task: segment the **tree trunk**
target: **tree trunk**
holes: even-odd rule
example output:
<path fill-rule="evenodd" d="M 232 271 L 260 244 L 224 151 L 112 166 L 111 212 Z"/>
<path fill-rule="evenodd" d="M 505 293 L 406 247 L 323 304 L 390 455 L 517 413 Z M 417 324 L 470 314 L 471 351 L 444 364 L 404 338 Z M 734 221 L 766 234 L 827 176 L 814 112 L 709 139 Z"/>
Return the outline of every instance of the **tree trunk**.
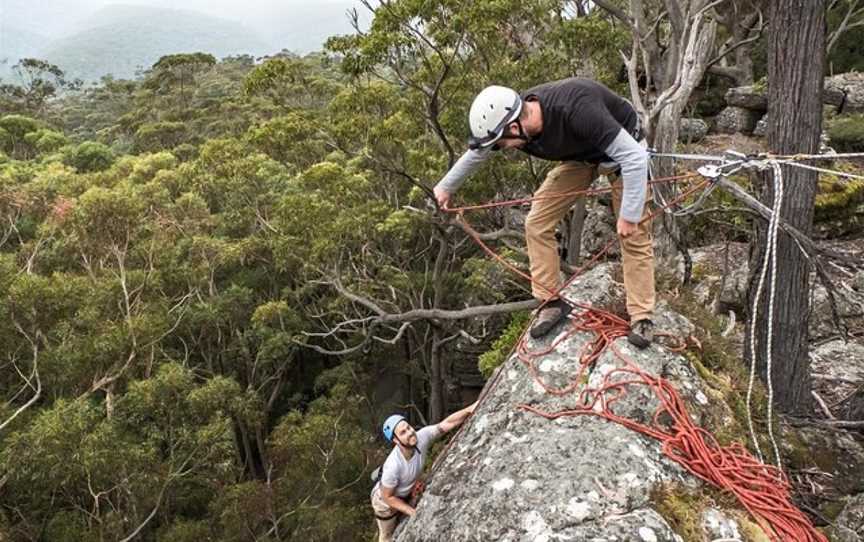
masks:
<path fill-rule="evenodd" d="M 818 149 L 822 117 L 821 97 L 823 81 L 825 41 L 825 0 L 771 0 L 769 15 L 769 116 L 768 141 L 771 152 L 782 154 L 815 153 Z M 780 233 L 777 245 L 777 279 L 773 321 L 772 362 L 772 380 L 776 407 L 789 413 L 807 413 L 810 401 L 810 382 L 808 348 L 809 283 L 810 266 L 795 242 L 789 236 Z M 817 173 L 781 165 L 785 188 L 781 216 L 793 226 L 807 235 L 812 231 Z M 767 348 L 769 273 L 758 310 L 756 325 L 756 351 L 757 367 L 763 381 L 767 381 L 766 361 Z M 766 245 L 767 224 L 757 222 L 755 239 L 751 256 L 751 273 L 748 297 L 752 306 Z M 773 205 L 775 182 L 772 175 L 765 174 L 760 199 L 769 206 Z M 746 354 L 749 360 L 749 326 Z"/>
<path fill-rule="evenodd" d="M 586 204 L 585 198 L 580 198 L 574 205 L 568 216 L 567 225 L 565 229 L 566 244 L 567 250 L 566 263 L 572 266 L 576 266 L 581 263 L 581 242 L 585 219 L 587 215 Z"/>
<path fill-rule="evenodd" d="M 654 223 L 655 241 L 655 257 L 664 268 L 675 269 L 675 259 L 679 254 L 684 255 L 686 261 L 690 261 L 681 220 L 663 212 Z M 686 105 L 686 99 L 672 102 L 660 112 L 656 125 L 653 146 L 667 152 L 675 152 L 679 131 L 679 124 L 682 113 Z M 660 158 L 653 161 L 653 173 L 656 178 L 662 178 L 675 175 L 673 160 Z M 665 184 L 660 184 L 655 187 L 666 202 L 676 197 L 672 186 Z"/>
<path fill-rule="evenodd" d="M 440 337 L 440 331 L 433 328 L 431 341 L 433 345 L 431 349 L 430 360 L 430 390 L 428 417 L 430 423 L 436 423 L 443 420 L 446 401 L 445 392 L 445 378 L 443 364 L 439 345 Z"/>
<path fill-rule="evenodd" d="M 429 371 L 430 383 L 429 389 L 430 393 L 428 415 L 430 423 L 436 423 L 443 419 L 445 406 L 447 402 L 445 383 L 446 374 L 441 355 L 442 341 L 442 330 L 438 325 L 432 324 Z M 440 246 L 436 257 L 433 273 L 433 282 L 434 286 L 432 304 L 433 308 L 440 308 L 443 302 L 445 288 L 444 275 L 450 250 L 449 242 L 440 231 L 435 235 Z"/>

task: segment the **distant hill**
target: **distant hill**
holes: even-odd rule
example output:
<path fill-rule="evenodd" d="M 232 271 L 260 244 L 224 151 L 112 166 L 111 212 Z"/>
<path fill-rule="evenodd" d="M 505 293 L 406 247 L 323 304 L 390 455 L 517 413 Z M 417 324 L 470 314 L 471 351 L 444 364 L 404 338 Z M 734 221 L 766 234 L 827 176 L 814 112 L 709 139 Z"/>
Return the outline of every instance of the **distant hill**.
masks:
<path fill-rule="evenodd" d="M 110 74 L 118 78 L 132 78 L 139 68 L 150 68 L 162 55 L 198 51 L 210 53 L 218 58 L 235 54 L 261 55 L 279 50 L 242 25 L 192 11 L 119 5 L 104 8 L 82 22 L 77 33 L 53 41 L 39 56 L 61 67 L 69 77 L 79 77 L 87 81 L 98 80 L 102 75 Z"/>
<path fill-rule="evenodd" d="M 286 49 L 299 53 L 321 50 L 326 39 L 334 35 L 354 33 L 348 14 L 349 9 L 356 6 L 362 27 L 367 29 L 372 15 L 355 0 L 329 0 L 325 1 L 308 2 L 304 4 L 276 4 L 271 7 L 272 11 L 267 13 L 268 17 L 264 18 L 262 13 L 250 12 L 245 19 L 249 25 L 261 30 L 264 35 L 280 49 Z"/>
<path fill-rule="evenodd" d="M 16 28 L 12 28 L 7 25 L 0 23 L 0 78 L 8 81 L 13 75 L 11 70 L 12 66 L 16 64 L 20 58 L 37 57 L 39 53 L 47 42 L 46 38 L 35 33 Z"/>

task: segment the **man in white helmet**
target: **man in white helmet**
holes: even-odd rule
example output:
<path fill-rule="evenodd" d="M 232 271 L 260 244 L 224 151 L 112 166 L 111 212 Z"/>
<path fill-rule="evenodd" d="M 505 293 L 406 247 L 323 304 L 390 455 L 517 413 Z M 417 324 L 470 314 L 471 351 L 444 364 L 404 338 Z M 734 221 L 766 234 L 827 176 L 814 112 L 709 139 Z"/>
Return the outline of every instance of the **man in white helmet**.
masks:
<path fill-rule="evenodd" d="M 562 162 L 549 172 L 534 196 L 586 190 L 598 175 L 619 172 L 613 182 L 613 207 L 617 216 L 617 232 L 621 242 L 624 278 L 631 329 L 627 339 L 639 348 L 646 348 L 653 340 L 653 315 L 655 303 L 654 260 L 650 220 L 641 221 L 648 213 L 646 202 L 648 170 L 648 155 L 641 141 L 638 116 L 630 103 L 595 81 L 579 78 L 570 78 L 536 86 L 521 94 L 502 86 L 488 86 L 474 100 L 469 115 L 471 134 L 469 148 L 434 188 L 435 197 L 442 208 L 447 208 L 451 196 L 471 173 L 496 150 L 514 148 L 539 158 Z M 560 261 L 555 233 L 556 227 L 579 196 L 562 196 L 535 200 L 526 220 L 525 229 L 531 271 L 533 295 L 541 301 L 548 301 L 540 311 L 530 332 L 536 338 L 543 336 L 566 318 L 573 307 L 554 295 L 561 284 Z"/>
<path fill-rule="evenodd" d="M 416 511 L 409 501 L 416 483 L 421 477 L 426 457 L 433 443 L 441 436 L 462 424 L 475 410 L 477 401 L 452 414 L 437 424 L 427 426 L 415 431 L 404 416 L 396 414 L 389 416 L 384 422 L 382 431 L 386 441 L 396 444 L 380 469 L 378 479 L 370 496 L 379 532 L 379 542 L 390 542 L 400 515 L 413 516 Z"/>

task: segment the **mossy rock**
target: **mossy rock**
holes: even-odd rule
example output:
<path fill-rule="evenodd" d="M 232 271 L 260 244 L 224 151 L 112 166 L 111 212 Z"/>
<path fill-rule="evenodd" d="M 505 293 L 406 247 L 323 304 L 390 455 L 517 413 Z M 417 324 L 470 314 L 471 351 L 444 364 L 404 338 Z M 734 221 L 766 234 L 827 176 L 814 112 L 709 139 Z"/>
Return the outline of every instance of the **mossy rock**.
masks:
<path fill-rule="evenodd" d="M 850 180 L 831 175 L 821 175 L 819 181 L 819 192 L 816 196 L 815 205 L 815 221 L 821 221 L 835 219 L 840 215 L 846 215 L 854 211 L 856 206 L 864 202 L 864 180 Z"/>
<path fill-rule="evenodd" d="M 500 365 L 505 362 L 508 356 L 512 351 L 514 346 L 521 336 L 532 315 L 529 311 L 521 311 L 513 314 L 509 324 L 499 337 L 492 345 L 488 351 L 479 356 L 478 363 L 478 368 L 485 378 L 489 378 Z"/>
<path fill-rule="evenodd" d="M 687 542 L 711 542 L 715 537 L 706 531 L 704 526 L 705 514 L 710 510 L 716 510 L 736 524 L 742 542 L 772 542 L 760 526 L 754 522 L 747 512 L 741 509 L 739 504 L 731 495 L 723 493 L 709 486 L 705 486 L 697 492 L 680 485 L 662 485 L 651 494 L 652 505 L 682 539 Z"/>
<path fill-rule="evenodd" d="M 840 152 L 864 152 L 864 114 L 839 115 L 828 122 L 827 131 L 832 146 Z"/>

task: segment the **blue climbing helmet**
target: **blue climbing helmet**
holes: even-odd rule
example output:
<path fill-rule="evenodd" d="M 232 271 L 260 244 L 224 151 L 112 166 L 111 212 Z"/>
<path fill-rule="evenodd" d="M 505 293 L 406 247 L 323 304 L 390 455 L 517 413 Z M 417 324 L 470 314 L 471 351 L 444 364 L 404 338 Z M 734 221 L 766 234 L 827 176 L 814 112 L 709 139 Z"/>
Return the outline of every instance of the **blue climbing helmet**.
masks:
<path fill-rule="evenodd" d="M 385 421 L 382 430 L 385 438 L 389 443 L 393 440 L 395 429 L 398 424 L 403 421 L 408 421 L 403 415 L 395 414 L 388 417 Z"/>

